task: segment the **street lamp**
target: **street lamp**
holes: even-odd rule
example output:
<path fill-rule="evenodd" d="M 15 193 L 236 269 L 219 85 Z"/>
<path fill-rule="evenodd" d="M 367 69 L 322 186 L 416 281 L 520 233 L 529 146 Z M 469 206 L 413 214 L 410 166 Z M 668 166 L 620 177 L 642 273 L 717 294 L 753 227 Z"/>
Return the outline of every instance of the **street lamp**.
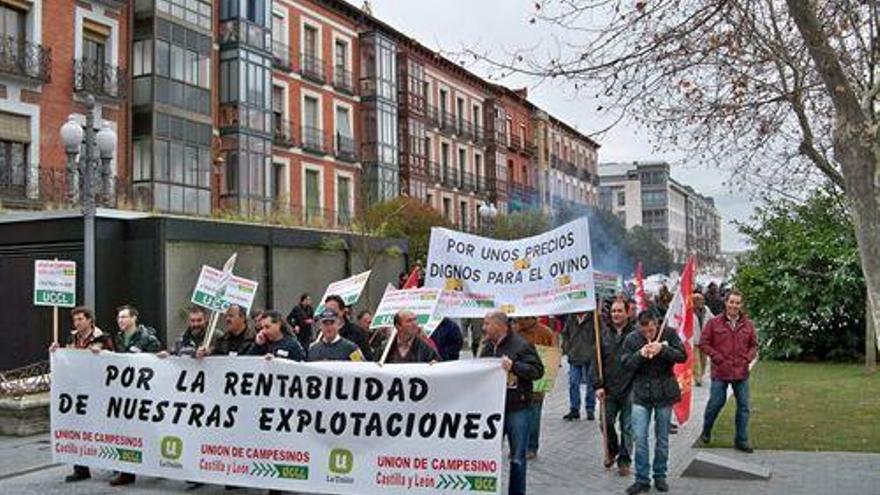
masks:
<path fill-rule="evenodd" d="M 116 133 L 105 124 L 97 134 L 94 129 L 95 117 L 95 101 L 93 95 L 87 95 L 85 103 L 86 109 L 85 130 L 80 124 L 74 115 L 70 115 L 66 123 L 61 126 L 60 133 L 66 148 L 68 173 L 70 180 L 69 186 L 73 193 L 77 192 L 77 177 L 81 188 L 79 196 L 82 206 L 84 229 L 84 304 L 95 310 L 95 215 L 96 211 L 94 182 L 97 168 L 101 179 L 101 190 L 106 201 L 110 196 L 112 187 L 110 164 L 116 148 L 117 138 Z M 95 147 L 100 155 L 95 157 Z M 83 143 L 86 149 L 80 153 Z"/>
<path fill-rule="evenodd" d="M 478 209 L 478 212 L 483 219 L 484 230 L 489 237 L 493 236 L 494 221 L 498 214 L 497 208 L 491 203 L 483 202 Z"/>

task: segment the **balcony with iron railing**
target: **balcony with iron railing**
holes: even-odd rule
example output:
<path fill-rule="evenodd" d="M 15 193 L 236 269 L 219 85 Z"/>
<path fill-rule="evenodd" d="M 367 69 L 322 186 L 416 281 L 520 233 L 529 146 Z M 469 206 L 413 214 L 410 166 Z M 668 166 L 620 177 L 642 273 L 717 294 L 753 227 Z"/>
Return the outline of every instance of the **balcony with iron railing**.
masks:
<path fill-rule="evenodd" d="M 447 133 L 453 134 L 457 133 L 457 124 L 455 116 L 450 112 L 439 112 L 440 120 L 440 126 L 441 130 Z"/>
<path fill-rule="evenodd" d="M 291 53 L 289 45 L 277 40 L 272 40 L 272 59 L 273 67 L 283 71 L 288 72 L 292 71 Z"/>
<path fill-rule="evenodd" d="M 424 104 L 424 113 L 426 118 L 428 122 L 435 127 L 439 127 L 440 123 L 439 113 L 437 107 L 430 104 Z"/>
<path fill-rule="evenodd" d="M 301 128 L 301 145 L 304 151 L 320 154 L 325 154 L 327 151 L 324 134 L 321 128 L 313 126 L 303 125 Z"/>
<path fill-rule="evenodd" d="M 487 132 L 487 144 L 492 145 L 506 147 L 508 143 L 507 135 L 501 131 L 497 131 L 493 132 Z"/>
<path fill-rule="evenodd" d="M 52 61 L 51 56 L 51 49 L 45 48 L 41 45 L 29 42 L 19 38 L 7 36 L 0 36 L 0 73 L 10 76 L 39 81 L 45 83 L 50 82 Z"/>
<path fill-rule="evenodd" d="M 74 60 L 74 91 L 78 93 L 88 93 L 98 98 L 117 100 L 125 98 L 127 87 L 127 74 L 125 70 L 119 67 L 100 60 L 86 59 Z"/>
<path fill-rule="evenodd" d="M 302 53 L 300 59 L 300 72 L 303 77 L 316 83 L 323 84 L 326 82 L 325 69 L 325 63 L 323 60 L 312 54 L 306 53 Z"/>
<path fill-rule="evenodd" d="M 355 93 L 355 88 L 353 82 L 353 75 L 351 71 L 347 70 L 344 67 L 338 66 L 334 68 L 333 79 L 333 86 L 336 90 L 347 94 L 354 95 Z"/>
<path fill-rule="evenodd" d="M 522 148 L 522 140 L 520 136 L 515 134 L 511 134 L 509 139 L 508 148 L 512 150 L 518 150 Z"/>
<path fill-rule="evenodd" d="M 294 132 L 294 124 L 290 121 L 281 119 L 277 117 L 273 120 L 273 143 L 277 146 L 288 148 L 296 146 L 296 142 Z"/>
<path fill-rule="evenodd" d="M 337 132 L 335 136 L 335 140 L 334 153 L 336 158 L 348 162 L 354 162 L 358 161 L 357 145 L 355 139 Z"/>

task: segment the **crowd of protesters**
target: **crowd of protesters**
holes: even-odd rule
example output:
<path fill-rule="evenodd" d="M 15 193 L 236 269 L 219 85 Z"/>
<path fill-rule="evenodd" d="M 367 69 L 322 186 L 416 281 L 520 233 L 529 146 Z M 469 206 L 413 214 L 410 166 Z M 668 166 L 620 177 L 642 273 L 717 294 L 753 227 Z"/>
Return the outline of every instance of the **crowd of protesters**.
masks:
<path fill-rule="evenodd" d="M 527 463 L 538 456 L 544 395 L 531 389 L 545 371 L 536 346 L 559 347 L 568 364 L 569 411 L 561 420 L 580 421 L 582 406 L 586 420 L 595 422 L 599 406 L 605 443 L 603 465 L 609 469 L 615 466 L 623 479 L 635 475 L 635 482 L 625 490 L 629 494 L 644 493 L 653 487 L 662 493 L 670 489 L 666 480 L 672 407 L 682 396 L 672 368 L 687 359 L 685 349 L 675 330 L 661 323 L 673 295 L 664 285 L 656 297 L 648 298 L 648 308 L 637 312 L 635 300 L 622 294 L 597 300 L 598 311 L 558 316 L 508 318 L 503 312 L 491 312 L 481 320 L 456 321 L 445 317 L 430 337 L 419 327 L 415 314 L 405 310 L 394 315 L 394 329 L 369 330 L 372 314 L 367 308 L 355 313 L 338 294 L 326 297 L 321 313 L 317 315 L 310 294 L 302 293 L 286 316 L 277 310 L 254 309 L 249 314 L 240 306 L 230 305 L 223 316 L 222 329 L 211 334 L 208 311 L 198 306 L 188 308 L 186 328 L 164 350 L 156 330 L 140 321 L 138 309 L 129 304 L 118 308 L 115 332 L 100 330 L 90 308 L 75 308 L 71 314 L 73 328 L 66 346 L 95 352 L 154 353 L 159 357 L 182 356 L 201 359 L 211 356 L 259 356 L 296 361 L 381 361 L 390 365 L 459 360 L 467 336 L 474 357 L 497 357 L 508 374 L 504 428 L 510 451 L 509 495 L 526 494 Z M 715 420 L 726 400 L 727 386 L 732 388 L 737 402 L 735 447 L 746 452 L 752 452 L 748 439 L 748 368 L 758 349 L 754 329 L 742 310 L 742 295 L 734 290 L 723 293 L 714 283 L 694 293 L 694 385 L 701 386 L 707 372 L 711 368 L 711 393 L 704 419 L 702 440 L 708 444 Z M 118 472 L 109 483 L 114 486 L 135 483 L 135 474 Z M 88 467 L 75 466 L 67 482 L 89 479 L 91 475 Z M 402 273 L 398 286 L 420 286 L 422 281 Z M 653 464 L 648 443 L 651 422 L 654 426 Z M 190 482 L 190 490 L 202 485 Z"/>

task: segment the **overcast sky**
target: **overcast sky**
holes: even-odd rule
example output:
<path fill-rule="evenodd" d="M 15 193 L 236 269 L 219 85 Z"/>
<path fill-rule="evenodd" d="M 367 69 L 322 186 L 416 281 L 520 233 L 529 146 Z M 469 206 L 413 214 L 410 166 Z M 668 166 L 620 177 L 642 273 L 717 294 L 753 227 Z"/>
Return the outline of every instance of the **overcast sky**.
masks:
<path fill-rule="evenodd" d="M 523 0 L 446 0 L 442 1 L 408 0 L 371 0 L 373 15 L 430 48 L 456 52 L 467 46 L 497 54 L 501 56 L 517 48 L 552 46 L 551 33 L 546 26 L 529 24 L 534 2 Z M 726 173 L 692 164 L 682 163 L 674 149 L 654 149 L 645 131 L 624 122 L 597 139 L 601 146 L 599 153 L 600 162 L 646 160 L 666 160 L 673 164 L 672 177 L 704 194 L 714 197 L 723 220 L 722 251 L 736 251 L 745 248 L 745 243 L 729 220 L 746 220 L 752 211 L 748 195 L 725 185 Z M 527 87 L 532 102 L 585 133 L 598 132 L 610 123 L 610 116 L 599 115 L 595 110 L 600 103 L 585 95 L 574 95 L 570 88 L 516 76 L 499 82 L 513 88 Z M 474 72 L 485 77 L 488 73 L 475 66 Z M 360 7 L 363 0 L 348 0 Z"/>

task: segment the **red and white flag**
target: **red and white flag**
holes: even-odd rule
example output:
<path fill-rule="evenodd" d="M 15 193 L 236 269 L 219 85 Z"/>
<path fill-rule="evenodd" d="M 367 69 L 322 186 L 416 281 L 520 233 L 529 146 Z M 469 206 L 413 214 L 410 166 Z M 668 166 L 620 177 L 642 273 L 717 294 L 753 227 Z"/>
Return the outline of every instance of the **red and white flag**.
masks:
<path fill-rule="evenodd" d="M 638 261 L 635 274 L 635 281 L 636 285 L 635 292 L 635 298 L 637 310 L 637 314 L 648 309 L 648 304 L 644 288 L 644 278 L 643 274 L 642 263 Z"/>
<path fill-rule="evenodd" d="M 664 322 L 663 329 L 667 326 L 674 327 L 686 351 L 687 359 L 684 363 L 677 363 L 673 369 L 681 391 L 681 400 L 672 407 L 675 414 L 679 425 L 684 425 L 689 419 L 692 406 L 693 366 L 694 362 L 693 341 L 693 321 L 694 317 L 692 297 L 696 270 L 696 261 L 691 255 L 683 271 L 678 287 L 670 304 Z"/>
<path fill-rule="evenodd" d="M 404 283 L 401 289 L 414 289 L 419 287 L 420 272 L 420 268 L 417 264 L 411 271 Z"/>

